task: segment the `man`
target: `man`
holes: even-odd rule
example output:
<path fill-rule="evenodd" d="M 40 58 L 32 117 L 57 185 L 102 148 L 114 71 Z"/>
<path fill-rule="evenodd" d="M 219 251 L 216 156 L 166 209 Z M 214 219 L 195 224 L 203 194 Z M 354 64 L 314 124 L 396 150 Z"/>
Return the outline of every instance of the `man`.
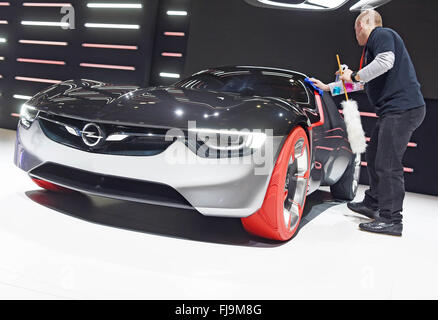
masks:
<path fill-rule="evenodd" d="M 360 46 L 365 46 L 361 61 L 367 65 L 356 72 L 346 69 L 340 78 L 345 81 L 360 81 L 365 82 L 365 87 L 369 100 L 375 107 L 378 119 L 366 151 L 367 166 L 369 177 L 369 187 L 362 202 L 351 203 L 346 204 L 350 209 L 375 220 L 373 222 L 359 224 L 360 230 L 398 236 L 402 236 L 402 206 L 405 193 L 402 159 L 413 132 L 422 122 L 425 116 L 425 104 L 411 59 L 400 36 L 392 29 L 382 27 L 382 18 L 376 10 L 368 10 L 361 13 L 357 18 L 355 24 L 356 38 Z M 330 86 L 316 79 L 311 79 L 317 86 L 326 91 L 330 90 Z"/>

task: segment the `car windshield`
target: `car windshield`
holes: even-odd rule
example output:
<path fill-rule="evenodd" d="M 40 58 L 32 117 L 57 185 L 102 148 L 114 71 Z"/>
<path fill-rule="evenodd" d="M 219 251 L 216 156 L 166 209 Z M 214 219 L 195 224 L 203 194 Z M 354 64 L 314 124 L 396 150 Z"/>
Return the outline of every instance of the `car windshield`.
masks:
<path fill-rule="evenodd" d="M 176 84 L 175 86 L 181 88 L 234 93 L 244 96 L 252 96 L 277 97 L 292 100 L 301 103 L 308 103 L 308 97 L 304 86 L 300 80 L 296 80 L 293 75 L 270 72 L 252 73 L 248 71 L 238 71 L 234 72 L 226 72 L 204 73 L 195 75 Z"/>

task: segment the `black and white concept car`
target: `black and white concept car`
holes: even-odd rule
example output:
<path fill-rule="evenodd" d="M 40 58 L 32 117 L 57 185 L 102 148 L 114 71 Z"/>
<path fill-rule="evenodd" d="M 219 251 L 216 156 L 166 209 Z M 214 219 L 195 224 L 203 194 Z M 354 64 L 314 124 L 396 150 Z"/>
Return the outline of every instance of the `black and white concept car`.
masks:
<path fill-rule="evenodd" d="M 360 165 L 359 157 L 351 151 L 344 121 L 331 97 L 311 85 L 304 74 L 282 69 L 248 66 L 232 66 L 207 69 L 169 86 L 142 88 L 109 84 L 90 80 L 69 80 L 53 86 L 37 94 L 23 105 L 17 133 L 15 156 L 15 164 L 27 173 L 41 187 L 54 191 L 72 190 L 107 197 L 197 210 L 202 215 L 240 218 L 245 229 L 252 234 L 276 240 L 289 240 L 298 228 L 307 196 L 322 186 L 330 186 L 334 198 L 353 199 L 356 191 Z"/>

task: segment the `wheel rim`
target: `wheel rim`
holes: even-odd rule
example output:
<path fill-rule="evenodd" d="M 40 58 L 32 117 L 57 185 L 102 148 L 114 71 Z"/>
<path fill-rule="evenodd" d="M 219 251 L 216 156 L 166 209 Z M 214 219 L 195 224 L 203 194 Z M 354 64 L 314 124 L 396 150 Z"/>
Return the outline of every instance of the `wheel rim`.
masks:
<path fill-rule="evenodd" d="M 297 226 L 300 219 L 300 215 L 303 207 L 308 185 L 308 178 L 306 175 L 309 166 L 308 157 L 308 149 L 304 139 L 300 137 L 294 145 L 293 151 L 289 160 L 284 190 L 285 198 L 283 210 L 284 222 L 287 229 L 292 230 Z"/>
<path fill-rule="evenodd" d="M 355 164 L 354 171 L 352 186 L 353 195 L 354 194 L 355 194 L 358 187 L 358 184 L 360 175 L 361 163 L 361 159 L 360 154 L 356 154 L 354 161 Z"/>

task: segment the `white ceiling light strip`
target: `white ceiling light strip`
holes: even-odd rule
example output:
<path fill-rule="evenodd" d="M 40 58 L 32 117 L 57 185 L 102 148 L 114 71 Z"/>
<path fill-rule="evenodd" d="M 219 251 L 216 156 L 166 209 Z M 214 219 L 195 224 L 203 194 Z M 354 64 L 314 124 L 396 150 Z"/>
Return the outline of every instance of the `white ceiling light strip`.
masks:
<path fill-rule="evenodd" d="M 169 10 L 168 12 L 167 10 L 167 15 L 174 16 L 187 16 L 187 11 L 183 11 Z"/>
<path fill-rule="evenodd" d="M 180 78 L 180 75 L 175 73 L 173 73 L 161 72 L 160 75 L 161 77 L 172 78 Z"/>
<path fill-rule="evenodd" d="M 43 26 L 60 27 L 69 27 L 69 23 L 65 22 L 59 22 L 41 21 L 21 21 L 22 26 L 23 25 L 34 26 Z"/>
<path fill-rule="evenodd" d="M 21 40 L 17 41 L 22 44 L 29 44 L 42 45 L 46 45 L 63 46 L 67 46 L 68 42 L 49 41 L 31 40 L 25 40 L 21 39 Z"/>
<path fill-rule="evenodd" d="M 0 20 L 0 24 L 8 24 L 8 21 L 6 20 Z"/>
<path fill-rule="evenodd" d="M 142 4 L 129 3 L 125 4 L 121 3 L 89 3 L 88 2 L 87 7 L 92 8 L 108 8 L 127 9 L 140 9 L 142 8 Z"/>
<path fill-rule="evenodd" d="M 21 95 L 19 94 L 15 94 L 14 93 L 13 98 L 23 100 L 28 100 L 32 98 L 32 96 Z"/>
<path fill-rule="evenodd" d="M 391 1 L 392 0 L 362 0 L 350 7 L 349 11 L 360 11 L 366 9 L 375 9 Z"/>
<path fill-rule="evenodd" d="M 7 39 L 5 38 L 0 38 L 0 43 L 6 43 L 7 41 Z"/>
<path fill-rule="evenodd" d="M 337 8 L 349 0 L 307 0 L 306 2 L 310 4 L 319 6 L 323 7 L 332 8 Z"/>
<path fill-rule="evenodd" d="M 0 6 L 10 6 L 10 3 L 8 2 L 0 2 Z"/>
<path fill-rule="evenodd" d="M 22 4 L 24 5 L 22 6 L 29 7 L 59 7 L 72 6 L 71 3 L 38 3 L 30 2 L 26 2 Z"/>
<path fill-rule="evenodd" d="M 140 27 L 139 25 L 125 24 L 112 24 L 94 23 L 85 23 L 85 27 L 90 28 L 101 28 L 120 29 L 139 29 Z"/>
<path fill-rule="evenodd" d="M 311 0 L 303 1 L 302 3 L 294 4 L 289 3 L 281 1 L 265 0 L 255 0 L 251 2 L 257 1 L 264 4 L 269 6 L 276 7 L 292 9 L 297 9 L 320 10 L 332 10 L 338 8 L 349 0 Z"/>

